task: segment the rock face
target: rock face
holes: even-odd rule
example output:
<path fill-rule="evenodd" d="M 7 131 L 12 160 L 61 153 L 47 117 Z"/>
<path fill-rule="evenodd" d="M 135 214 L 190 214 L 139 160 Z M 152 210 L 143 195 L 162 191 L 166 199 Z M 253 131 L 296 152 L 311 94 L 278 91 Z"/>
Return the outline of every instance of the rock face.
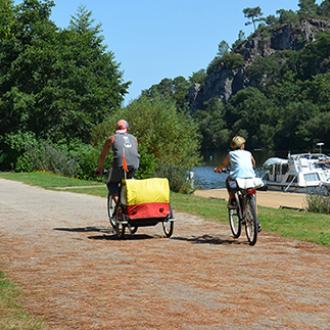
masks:
<path fill-rule="evenodd" d="M 238 45 L 232 52 L 241 54 L 244 59 L 244 66 L 238 69 L 229 69 L 225 67 L 221 67 L 216 70 L 209 72 L 202 86 L 198 86 L 198 90 L 192 91 L 189 96 L 190 105 L 192 111 L 206 107 L 204 103 L 213 98 L 218 98 L 226 102 L 234 94 L 243 88 L 254 85 L 247 76 L 246 69 L 254 62 L 255 58 L 260 56 L 265 57 L 269 56 L 279 51 L 291 49 L 292 50 L 298 50 L 304 47 L 307 42 L 311 42 L 315 40 L 315 35 L 319 32 L 330 31 L 330 22 L 326 20 L 316 19 L 308 19 L 301 21 L 300 26 L 294 26 L 289 24 L 283 25 L 276 29 L 270 30 L 260 29 L 247 40 Z"/>

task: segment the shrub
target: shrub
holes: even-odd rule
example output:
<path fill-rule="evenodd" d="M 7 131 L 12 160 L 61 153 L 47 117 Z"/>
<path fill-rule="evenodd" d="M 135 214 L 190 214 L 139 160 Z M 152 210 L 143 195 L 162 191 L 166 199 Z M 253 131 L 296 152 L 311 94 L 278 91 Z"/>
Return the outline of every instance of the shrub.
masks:
<path fill-rule="evenodd" d="M 319 213 L 330 214 L 330 196 L 313 195 L 309 195 L 307 199 L 308 205 L 308 211 L 313 212 Z"/>
<path fill-rule="evenodd" d="M 161 164 L 158 168 L 155 174 L 158 177 L 168 178 L 170 185 L 170 189 L 175 192 L 179 192 L 187 194 L 192 193 L 194 189 L 192 183 L 193 182 L 189 179 L 188 174 L 189 170 L 187 169 L 169 165 L 163 164 Z"/>
<path fill-rule="evenodd" d="M 163 164 L 180 169 L 185 173 L 187 169 L 190 169 L 198 164 L 199 160 L 199 138 L 196 123 L 189 117 L 185 114 L 177 110 L 174 103 L 163 99 L 142 97 L 124 109 L 111 114 L 109 118 L 104 122 L 96 127 L 93 133 L 93 140 L 96 145 L 103 144 L 104 140 L 114 129 L 116 121 L 121 118 L 125 118 L 130 123 L 130 132 L 136 136 L 139 144 L 139 151 L 141 155 L 141 166 L 138 173 L 139 178 L 149 177 L 156 174 Z M 172 181 L 175 179 L 170 176 L 168 180 Z M 184 182 L 185 175 L 183 173 L 182 177 Z M 178 186 L 176 184 L 171 186 Z"/>
<path fill-rule="evenodd" d="M 67 144 L 62 144 L 58 145 L 58 148 L 63 151 L 72 159 L 75 161 L 78 166 L 76 171 L 75 176 L 84 179 L 90 179 L 95 178 L 95 170 L 98 164 L 98 159 L 100 151 L 96 148 L 91 145 L 85 144 L 78 140 L 74 140 Z"/>
<path fill-rule="evenodd" d="M 57 174 L 61 174 L 67 176 L 76 176 L 79 168 L 79 164 L 66 153 L 64 151 L 60 150 L 55 147 L 44 141 L 40 141 L 38 146 L 32 147 L 27 150 L 23 155 L 18 158 L 16 165 L 15 170 L 20 171 L 28 172 L 36 170 L 40 170 L 53 172 Z"/>
<path fill-rule="evenodd" d="M 28 150 L 37 147 L 38 143 L 36 136 L 33 132 L 23 132 L 19 131 L 17 132 L 10 133 L 4 136 L 1 140 L 1 148 L 2 146 L 0 165 L 1 163 L 1 168 L 8 169 L 14 169 L 17 161 L 20 156 Z"/>

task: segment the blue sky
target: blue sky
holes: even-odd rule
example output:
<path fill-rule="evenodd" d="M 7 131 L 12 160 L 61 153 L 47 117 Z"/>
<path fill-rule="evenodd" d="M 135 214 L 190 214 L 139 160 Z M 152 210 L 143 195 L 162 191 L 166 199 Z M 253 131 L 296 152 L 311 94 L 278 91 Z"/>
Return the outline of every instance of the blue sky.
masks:
<path fill-rule="evenodd" d="M 206 67 L 216 54 L 218 42 L 225 40 L 230 44 L 237 39 L 238 32 L 241 28 L 247 35 L 252 31 L 252 27 L 243 25 L 246 21 L 242 12 L 243 8 L 261 6 L 264 15 L 275 14 L 277 9 L 297 9 L 298 0 L 233 0 L 229 1 L 219 0 L 82 0 L 55 0 L 55 7 L 52 14 L 53 21 L 60 27 L 68 26 L 71 16 L 77 12 L 78 7 L 82 5 L 92 12 L 95 22 L 102 25 L 105 42 L 109 50 L 114 52 L 116 60 L 121 63 L 120 67 L 124 74 L 124 79 L 132 81 L 125 103 L 139 96 L 142 90 L 147 88 L 165 78 L 172 78 L 181 75 L 187 78 L 194 72 Z"/>

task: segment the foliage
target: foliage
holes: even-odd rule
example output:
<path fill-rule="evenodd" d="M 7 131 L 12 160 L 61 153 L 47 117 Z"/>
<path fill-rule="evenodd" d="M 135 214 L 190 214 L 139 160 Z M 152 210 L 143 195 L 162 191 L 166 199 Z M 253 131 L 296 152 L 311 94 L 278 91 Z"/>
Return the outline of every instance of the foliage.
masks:
<path fill-rule="evenodd" d="M 244 24 L 247 25 L 253 24 L 254 28 L 254 30 L 255 32 L 257 27 L 256 24 L 257 23 L 265 20 L 264 19 L 262 16 L 263 15 L 260 7 L 255 7 L 251 8 L 247 8 L 243 9 L 244 16 L 248 19 L 250 20 Z"/>
<path fill-rule="evenodd" d="M 311 212 L 319 213 L 330 214 L 330 196 L 310 195 L 309 195 L 307 199 L 308 205 L 308 210 Z"/>
<path fill-rule="evenodd" d="M 60 30 L 50 19 L 51 11 L 54 5 L 54 1 L 25 0 L 15 6 L 11 0 L 0 0 L 0 56 L 1 60 L 0 73 L 0 136 L 4 137 L 11 134 L 17 134 L 21 132 L 32 132 L 38 138 L 54 141 L 63 139 L 69 140 L 76 138 L 85 143 L 89 142 L 91 128 L 102 121 L 115 108 L 119 107 L 128 88 L 128 83 L 122 82 L 122 75 L 111 51 L 107 51 L 103 43 L 100 26 L 94 24 L 89 11 L 82 7 L 72 19 L 69 27 Z M 3 158 L 2 168 L 9 168 L 12 156 L 6 154 Z M 6 149 L 6 142 L 4 138 L 0 140 L 0 150 Z"/>
<path fill-rule="evenodd" d="M 200 134 L 203 138 L 202 143 L 202 148 L 203 150 L 220 148 L 221 147 L 225 148 L 228 144 L 230 136 L 230 131 L 226 127 L 226 123 L 224 119 L 225 115 L 225 107 L 223 102 L 216 98 L 212 98 L 214 99 L 209 100 L 206 106 L 205 110 L 197 110 L 194 114 L 195 121 L 199 123 Z"/>
<path fill-rule="evenodd" d="M 234 42 L 231 48 L 234 50 L 244 41 L 246 40 L 246 37 L 244 31 L 240 30 L 238 34 L 237 40 Z"/>
<path fill-rule="evenodd" d="M 223 40 L 219 43 L 218 48 L 217 56 L 222 57 L 226 54 L 227 54 L 230 48 L 228 44 L 225 40 Z"/>
<path fill-rule="evenodd" d="M 78 164 L 64 152 L 45 142 L 40 142 L 37 148 L 36 147 L 28 149 L 23 155 L 18 158 L 16 165 L 16 170 L 22 172 L 29 172 L 37 170 L 45 171 L 49 171 L 57 174 L 61 174 L 67 176 L 73 176 L 77 175 L 78 169 Z"/>
<path fill-rule="evenodd" d="M 188 93 L 190 86 L 191 88 L 191 83 L 181 76 L 171 79 L 166 78 L 162 79 L 160 83 L 152 86 L 148 89 L 143 91 L 142 95 L 150 98 L 154 98 L 173 99 L 175 102 L 177 109 L 183 111 L 188 111 Z M 198 75 L 203 75 L 201 71 Z"/>
<path fill-rule="evenodd" d="M 209 65 L 207 69 L 207 73 L 210 74 L 214 72 L 218 71 L 222 69 L 231 70 L 236 70 L 240 68 L 244 65 L 244 60 L 242 55 L 237 53 L 227 53 L 222 56 L 223 57 L 217 56 L 215 57 Z"/>
<path fill-rule="evenodd" d="M 93 133 L 94 137 L 93 141 L 96 145 L 104 142 L 105 137 L 109 136 L 114 129 L 116 121 L 121 118 L 125 118 L 129 123 L 131 133 L 136 136 L 139 143 L 139 149 L 142 151 L 141 156 L 141 165 L 139 172 L 143 173 L 147 176 L 154 174 L 152 170 L 157 169 L 161 166 L 172 166 L 187 170 L 189 170 L 199 162 L 199 141 L 196 124 L 185 114 L 177 110 L 174 103 L 163 98 L 152 98 L 144 96 L 128 105 L 124 110 L 120 110 L 110 116 L 106 121 L 95 128 Z M 143 175 L 138 174 L 140 178 Z"/>
<path fill-rule="evenodd" d="M 205 80 L 207 75 L 205 70 L 203 69 L 200 70 L 196 72 L 193 72 L 189 78 L 189 82 L 192 84 L 203 84 Z"/>
<path fill-rule="evenodd" d="M 298 12 L 300 16 L 304 17 L 309 16 L 309 17 L 314 16 L 316 16 L 318 8 L 318 5 L 317 5 L 315 0 L 299 0 L 298 6 L 300 8 Z"/>

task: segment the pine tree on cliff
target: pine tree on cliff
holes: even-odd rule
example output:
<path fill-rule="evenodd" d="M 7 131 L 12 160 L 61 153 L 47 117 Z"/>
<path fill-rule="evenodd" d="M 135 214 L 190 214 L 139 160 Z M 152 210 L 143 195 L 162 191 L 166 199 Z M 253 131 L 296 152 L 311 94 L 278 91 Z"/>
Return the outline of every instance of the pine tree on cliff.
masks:
<path fill-rule="evenodd" d="M 247 8 L 243 9 L 243 12 L 246 18 L 250 20 L 244 24 L 247 25 L 253 24 L 254 30 L 255 32 L 257 27 L 256 24 L 257 23 L 265 20 L 262 16 L 263 14 L 260 7 L 255 7 L 251 8 Z"/>

